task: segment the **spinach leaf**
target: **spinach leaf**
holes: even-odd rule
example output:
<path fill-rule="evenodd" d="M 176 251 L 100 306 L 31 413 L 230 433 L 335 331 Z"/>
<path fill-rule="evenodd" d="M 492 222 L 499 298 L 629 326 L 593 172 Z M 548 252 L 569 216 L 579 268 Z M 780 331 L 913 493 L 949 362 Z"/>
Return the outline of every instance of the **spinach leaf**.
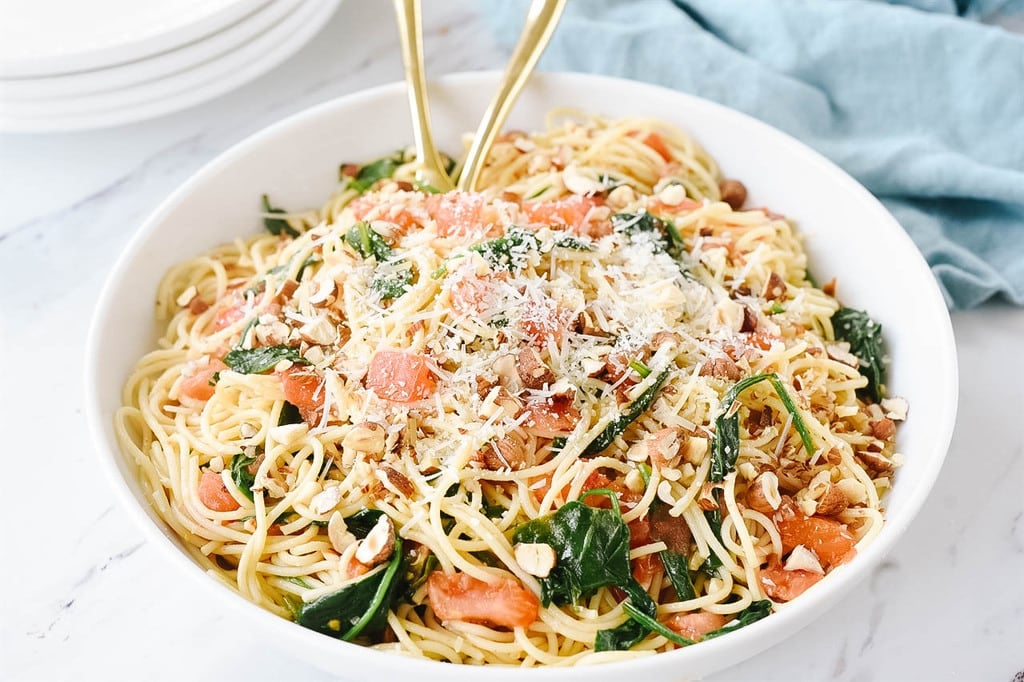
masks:
<path fill-rule="evenodd" d="M 583 451 L 583 456 L 588 456 L 596 454 L 606 449 L 625 429 L 651 406 L 658 392 L 670 373 L 670 369 L 664 369 L 651 386 L 647 389 L 632 403 L 626 409 L 620 416 L 608 424 L 605 428 Z"/>
<path fill-rule="evenodd" d="M 401 538 L 396 537 L 395 548 L 387 568 L 374 574 L 367 578 L 305 604 L 301 607 L 297 620 L 300 625 L 330 636 L 350 641 L 362 634 L 376 634 L 384 629 L 388 612 L 395 600 L 402 580 L 396 579 L 404 562 Z"/>
<path fill-rule="evenodd" d="M 873 320 L 863 311 L 844 307 L 833 313 L 832 322 L 836 339 L 848 342 L 852 354 L 856 356 L 860 362 L 859 372 L 868 379 L 867 387 L 857 392 L 868 395 L 874 402 L 879 402 L 884 394 L 884 386 L 886 378 L 881 330 L 881 325 Z"/>
<path fill-rule="evenodd" d="M 629 582 L 620 586 L 627 594 L 627 600 L 622 604 L 631 618 L 617 627 L 599 631 L 595 638 L 595 651 L 627 650 L 644 639 L 650 629 L 647 621 L 656 622 L 656 604 L 638 582 L 630 576 Z M 634 610 L 638 616 L 633 615 Z"/>
<path fill-rule="evenodd" d="M 634 621 L 645 628 L 662 636 L 680 646 L 686 646 L 694 644 L 695 642 L 679 635 L 663 624 L 657 621 L 655 617 L 649 614 L 629 601 L 624 602 L 624 609 Z"/>
<path fill-rule="evenodd" d="M 380 234 L 371 228 L 369 223 L 365 221 L 359 221 L 352 225 L 345 234 L 345 241 L 364 258 L 374 257 L 378 263 L 386 261 L 391 255 L 391 248 Z"/>
<path fill-rule="evenodd" d="M 678 601 L 685 601 L 696 598 L 695 591 L 689 571 L 688 559 L 685 555 L 669 550 L 662 550 L 659 555 L 666 573 L 676 591 Z"/>
<path fill-rule="evenodd" d="M 264 226 L 267 231 L 274 235 L 279 236 L 283 234 L 292 237 L 299 237 L 299 232 L 290 226 L 286 220 L 279 218 L 269 217 L 265 215 L 263 219 Z M 270 202 L 267 194 L 263 194 L 261 198 L 263 210 L 264 214 L 287 214 L 285 210 L 272 206 Z"/>
<path fill-rule="evenodd" d="M 664 241 L 665 222 L 645 211 L 642 210 L 634 214 L 624 213 L 615 214 L 611 218 L 614 231 L 621 234 L 632 235 L 643 233 L 650 233 L 656 235 L 660 240 Z"/>
<path fill-rule="evenodd" d="M 555 240 L 554 245 L 556 247 L 579 251 L 591 251 L 593 246 L 575 237 L 566 235 L 560 237 Z"/>
<path fill-rule="evenodd" d="M 703 640 L 714 638 L 739 629 L 770 615 L 772 608 L 772 603 L 768 600 L 760 600 L 750 604 L 747 608 L 737 614 L 735 622 L 712 631 L 704 635 Z"/>
<path fill-rule="evenodd" d="M 285 400 L 281 410 L 278 421 L 278 426 L 292 424 L 302 423 L 303 420 L 297 406 Z"/>
<path fill-rule="evenodd" d="M 392 177 L 397 167 L 404 162 L 404 152 L 400 150 L 393 154 L 376 160 L 361 166 L 353 179 L 349 182 L 349 187 L 355 189 L 361 194 L 367 191 L 380 180 Z"/>
<path fill-rule="evenodd" d="M 254 494 L 252 488 L 255 479 L 254 474 L 250 473 L 249 468 L 256 461 L 255 457 L 247 457 L 243 454 L 239 453 L 232 458 L 230 465 L 230 471 L 232 480 L 238 489 L 250 500 L 254 500 Z"/>
<path fill-rule="evenodd" d="M 632 580 L 629 559 L 629 530 L 617 509 L 602 509 L 589 507 L 578 500 L 566 503 L 551 515 L 530 521 L 518 527 L 512 537 L 515 543 L 546 543 L 554 549 L 557 557 L 556 564 L 547 578 L 540 579 L 543 605 L 571 603 L 601 587 L 612 585 L 624 586 Z"/>
<path fill-rule="evenodd" d="M 222 360 L 232 370 L 244 374 L 260 374 L 269 370 L 282 360 L 289 360 L 296 364 L 310 364 L 300 353 L 298 348 L 284 345 L 277 345 L 246 349 L 235 349 L 227 353 Z"/>
<path fill-rule="evenodd" d="M 427 581 L 431 573 L 435 571 L 439 566 L 439 561 L 434 553 L 429 551 L 421 561 L 417 561 L 409 566 L 405 576 L 405 581 L 407 585 L 404 595 L 404 601 L 411 601 L 412 597 Z"/>
<path fill-rule="evenodd" d="M 677 227 L 672 221 L 666 219 L 662 221 L 665 227 L 665 231 L 667 242 L 667 251 L 674 259 L 679 259 L 686 250 L 683 238 Z"/>
<path fill-rule="evenodd" d="M 365 538 L 375 525 L 383 514 L 381 510 L 364 508 L 345 518 L 345 522 L 348 529 L 353 535 L 359 539 Z"/>
<path fill-rule="evenodd" d="M 535 250 L 539 248 L 539 242 L 535 234 L 524 229 L 513 226 L 506 231 L 504 236 L 475 245 L 469 249 L 481 254 L 494 270 L 503 270 L 511 272 L 521 269 L 525 264 L 526 253 L 530 250 Z"/>
<path fill-rule="evenodd" d="M 404 259 L 384 268 L 379 268 L 370 285 L 371 289 L 378 295 L 381 300 L 389 300 L 399 297 L 405 293 L 408 287 L 412 284 L 413 276 L 412 268 Z"/>
<path fill-rule="evenodd" d="M 709 475 L 709 481 L 722 482 L 726 475 L 734 469 L 739 452 L 739 413 L 733 406 L 742 392 L 756 384 L 766 380 L 771 383 L 787 411 L 792 415 L 793 423 L 808 454 L 813 455 L 815 448 L 809 432 L 803 419 L 777 374 L 773 373 L 766 373 L 745 378 L 733 385 L 723 397 L 721 414 L 716 418 L 716 426 L 712 449 L 712 457 Z"/>
<path fill-rule="evenodd" d="M 701 571 L 710 577 L 717 577 L 719 568 L 723 565 L 720 559 L 709 547 L 709 555 L 700 567 Z M 720 509 L 704 510 L 704 516 L 708 523 L 713 536 L 720 539 L 721 537 L 721 524 L 722 522 Z"/>

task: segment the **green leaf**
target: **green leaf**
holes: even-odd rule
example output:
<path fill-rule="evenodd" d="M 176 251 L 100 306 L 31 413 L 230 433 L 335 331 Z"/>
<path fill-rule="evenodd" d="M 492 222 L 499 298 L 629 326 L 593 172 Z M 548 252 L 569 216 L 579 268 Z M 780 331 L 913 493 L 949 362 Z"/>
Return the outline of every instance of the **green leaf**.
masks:
<path fill-rule="evenodd" d="M 365 221 L 359 221 L 354 224 L 346 231 L 345 238 L 346 242 L 364 258 L 374 257 L 379 264 L 390 258 L 392 250 L 382 236 L 370 227 L 369 223 Z"/>
<path fill-rule="evenodd" d="M 349 532 L 359 539 L 363 539 L 372 529 L 383 515 L 382 511 L 375 509 L 364 508 L 344 519 Z"/>
<path fill-rule="evenodd" d="M 545 185 L 531 194 L 524 199 L 527 200 L 532 200 L 538 198 L 548 191 L 552 187 L 549 185 Z"/>
<path fill-rule="evenodd" d="M 717 577 L 719 568 L 723 565 L 720 559 L 709 547 L 709 555 L 699 569 L 710 577 Z M 720 509 L 704 510 L 704 515 L 712 533 L 717 538 L 721 539 L 721 514 Z M 720 499 L 719 504 L 721 505 Z"/>
<path fill-rule="evenodd" d="M 573 236 L 561 236 L 555 240 L 554 245 L 556 247 L 579 251 L 590 251 L 594 248 L 589 244 Z"/>
<path fill-rule="evenodd" d="M 680 646 L 687 646 L 697 643 L 679 635 L 627 600 L 623 605 L 625 610 L 635 621 L 649 630 L 662 636 Z"/>
<path fill-rule="evenodd" d="M 393 154 L 376 160 L 361 166 L 354 178 L 350 181 L 349 186 L 361 194 L 367 191 L 380 180 L 392 177 L 395 171 L 404 161 L 404 152 L 400 150 Z"/>
<path fill-rule="evenodd" d="M 296 364 L 301 364 L 305 365 L 310 363 L 301 354 L 298 348 L 282 345 L 245 349 L 235 349 L 229 352 L 224 356 L 223 361 L 231 370 L 244 374 L 261 374 L 271 369 L 282 360 L 289 360 Z"/>
<path fill-rule="evenodd" d="M 666 251 L 674 258 L 679 259 L 686 250 L 683 238 L 677 227 L 672 221 L 666 219 L 662 221 L 665 227 L 665 232 L 668 244 Z"/>
<path fill-rule="evenodd" d="M 475 245 L 470 250 L 480 253 L 494 270 L 502 270 L 513 272 L 524 267 L 527 251 L 539 249 L 539 242 L 535 234 L 524 229 L 513 226 L 506 231 L 504 236 Z"/>
<path fill-rule="evenodd" d="M 513 536 L 515 543 L 542 543 L 550 545 L 555 551 L 557 560 L 548 577 L 541 579 L 542 597 L 544 605 L 571 603 L 601 587 L 612 585 L 622 586 L 632 580 L 629 559 L 629 528 L 615 510 L 592 508 L 576 500 L 567 503 L 552 514 L 526 523 L 517 528 Z"/>
<path fill-rule="evenodd" d="M 278 426 L 292 424 L 297 424 L 304 422 L 297 406 L 285 400 L 281 410 L 278 421 Z"/>
<path fill-rule="evenodd" d="M 252 490 L 255 477 L 253 473 L 250 473 L 249 467 L 257 461 L 255 457 L 248 457 L 240 453 L 233 457 L 230 464 L 230 472 L 232 480 L 238 489 L 250 500 L 254 500 L 254 494 Z"/>
<path fill-rule="evenodd" d="M 629 367 L 638 373 L 642 378 L 646 378 L 650 375 L 652 370 L 641 361 L 639 360 L 631 360 L 629 363 Z"/>
<path fill-rule="evenodd" d="M 850 352 L 860 360 L 859 372 L 868 379 L 867 387 L 857 392 L 868 396 L 877 403 L 883 398 L 886 378 L 881 325 L 873 320 L 864 311 L 843 307 L 833 314 L 832 323 L 836 339 L 850 343 Z"/>
<path fill-rule="evenodd" d="M 712 631 L 704 635 L 702 639 L 705 640 L 715 638 L 739 629 L 764 618 L 772 613 L 772 603 L 768 600 L 759 600 L 750 604 L 747 608 L 737 614 L 735 622 Z"/>
<path fill-rule="evenodd" d="M 610 446 L 615 439 L 624 432 L 627 427 L 649 408 L 654 401 L 660 388 L 669 375 L 670 370 L 666 369 L 661 372 L 652 385 L 647 388 L 634 402 L 630 404 L 620 416 L 608 424 L 605 428 L 583 451 L 583 456 L 590 456 L 598 453 Z"/>
<path fill-rule="evenodd" d="M 404 259 L 383 267 L 379 267 L 370 285 L 371 289 L 378 295 L 381 300 L 390 300 L 399 297 L 405 293 L 413 280 L 413 272 L 411 266 Z"/>
<path fill-rule="evenodd" d="M 290 226 L 286 220 L 279 218 L 269 217 L 265 215 L 263 219 L 264 227 L 272 234 L 278 236 L 283 234 L 292 237 L 299 237 L 299 232 Z M 261 199 L 264 214 L 287 214 L 285 210 L 272 206 L 270 202 L 267 194 L 262 194 Z"/>
<path fill-rule="evenodd" d="M 709 478 L 712 482 L 720 482 L 734 469 L 739 452 L 739 413 L 733 406 L 743 391 L 763 381 L 769 381 L 786 409 L 792 416 L 793 424 L 799 435 L 807 453 L 813 455 L 815 447 L 806 424 L 777 374 L 773 373 L 764 373 L 745 378 L 733 385 L 724 396 L 722 401 L 721 412 L 717 418 L 714 438 L 712 446 L 712 457 Z"/>
<path fill-rule="evenodd" d="M 396 537 L 395 548 L 387 568 L 374 574 L 367 578 L 305 604 L 301 607 L 297 620 L 300 625 L 330 636 L 350 641 L 362 634 L 376 634 L 383 630 L 386 625 L 387 614 L 395 600 L 402 581 L 397 579 L 404 560 L 401 538 Z"/>
<path fill-rule="evenodd" d="M 627 593 L 627 598 L 623 605 L 627 612 L 631 616 L 629 620 L 614 628 L 599 631 L 595 638 L 595 651 L 628 650 L 644 639 L 650 630 L 647 624 L 636 618 L 630 612 L 630 605 L 638 613 L 650 620 L 654 620 L 656 616 L 656 604 L 638 582 L 630 575 L 629 581 L 619 587 Z"/>
<path fill-rule="evenodd" d="M 689 562 L 686 556 L 670 550 L 663 550 L 659 554 L 666 573 L 677 593 L 677 601 L 685 601 L 696 598 L 696 595 L 689 570 Z"/>

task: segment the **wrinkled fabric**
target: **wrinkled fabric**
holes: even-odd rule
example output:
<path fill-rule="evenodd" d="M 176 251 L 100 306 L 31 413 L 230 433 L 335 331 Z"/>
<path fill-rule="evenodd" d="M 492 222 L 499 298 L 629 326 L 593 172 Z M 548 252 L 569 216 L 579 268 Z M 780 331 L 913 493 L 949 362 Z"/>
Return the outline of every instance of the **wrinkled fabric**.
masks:
<path fill-rule="evenodd" d="M 998 296 L 1024 306 L 1024 34 L 981 22 L 1005 19 L 1008 25 L 1024 27 L 1024 0 L 619 0 L 570 0 L 557 32 L 541 62 L 541 69 L 600 73 L 651 82 L 713 100 L 749 114 L 791 134 L 826 155 L 877 195 L 911 236 L 933 269 L 951 308 L 968 308 Z M 500 42 L 511 46 L 519 35 L 528 0 L 489 0 L 488 13 Z"/>

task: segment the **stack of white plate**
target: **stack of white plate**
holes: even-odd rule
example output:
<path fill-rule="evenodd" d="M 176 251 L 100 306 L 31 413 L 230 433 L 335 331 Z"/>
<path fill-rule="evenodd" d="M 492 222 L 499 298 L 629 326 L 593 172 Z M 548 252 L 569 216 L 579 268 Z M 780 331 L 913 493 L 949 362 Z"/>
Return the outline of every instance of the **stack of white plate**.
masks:
<path fill-rule="evenodd" d="M 335 11 L 339 0 L 0 0 L 0 130 L 8 132 L 39 132 L 106 127 L 155 117 L 197 104 L 250 81 L 291 56 L 319 31 Z"/>

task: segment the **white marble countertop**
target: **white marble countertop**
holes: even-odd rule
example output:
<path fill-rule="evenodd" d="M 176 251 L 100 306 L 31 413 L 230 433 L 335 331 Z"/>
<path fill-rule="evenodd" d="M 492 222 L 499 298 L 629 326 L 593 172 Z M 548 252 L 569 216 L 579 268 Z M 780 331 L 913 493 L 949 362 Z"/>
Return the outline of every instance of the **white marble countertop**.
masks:
<path fill-rule="evenodd" d="M 2 584 L 6 586 L 0 614 L 0 680 L 327 680 L 333 677 L 235 627 L 188 581 L 179 581 L 116 504 L 100 471 L 83 413 L 83 344 L 95 301 L 107 271 L 134 230 L 169 192 L 215 155 L 257 130 L 311 104 L 402 77 L 389 3 L 349 0 L 314 42 L 277 69 L 234 92 L 182 113 L 113 130 L 42 136 L 0 136 L 0 289 L 7 292 L 0 324 L 0 432 L 3 436 Z M 961 366 L 960 414 L 949 457 L 932 495 L 903 541 L 883 565 L 836 608 L 781 645 L 711 678 L 715 680 L 1010 680 L 1024 668 L 1024 442 L 1020 423 L 1024 413 L 1024 312 L 1000 304 L 953 316 Z M 502 66 L 504 58 L 469 0 L 426 3 L 428 71 L 434 74 Z"/>

